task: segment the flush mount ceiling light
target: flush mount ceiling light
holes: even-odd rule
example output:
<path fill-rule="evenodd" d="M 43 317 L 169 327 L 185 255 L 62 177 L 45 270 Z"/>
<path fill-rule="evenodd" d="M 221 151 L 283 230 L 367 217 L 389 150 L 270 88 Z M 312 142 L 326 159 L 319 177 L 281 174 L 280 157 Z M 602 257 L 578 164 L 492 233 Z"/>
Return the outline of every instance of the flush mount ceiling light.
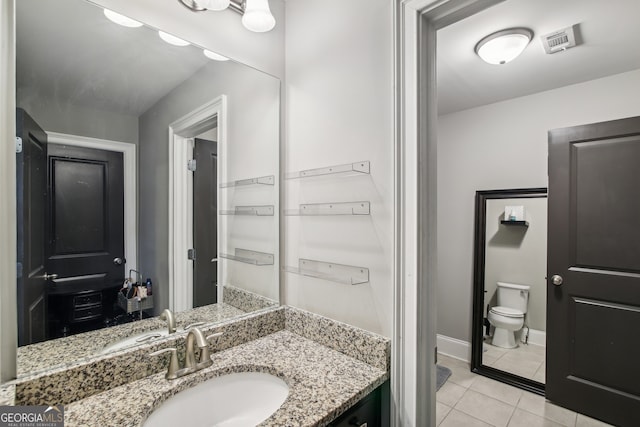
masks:
<path fill-rule="evenodd" d="M 245 28 L 254 32 L 266 32 L 272 30 L 275 26 L 276 22 L 274 17 L 270 11 L 268 0 L 177 0 L 183 5 L 192 11 L 199 12 L 210 10 L 217 11 L 228 9 L 232 10 L 242 15 L 242 23 Z"/>
<path fill-rule="evenodd" d="M 514 28 L 500 31 L 491 34 L 485 37 L 477 43 L 475 50 L 476 54 L 486 62 L 490 64 L 500 65 L 508 63 L 520 55 L 531 41 L 533 34 L 531 30 L 524 28 Z"/>
<path fill-rule="evenodd" d="M 190 43 L 184 40 L 172 35 L 162 31 L 158 31 L 158 33 L 161 39 L 166 42 L 172 45 L 181 47 L 190 45 Z"/>
<path fill-rule="evenodd" d="M 104 9 L 104 15 L 111 21 L 122 26 L 133 28 L 141 27 L 143 25 L 142 23 L 120 14 L 112 11 L 108 9 Z"/>
<path fill-rule="evenodd" d="M 213 60 L 218 61 L 227 61 L 230 59 L 226 57 L 211 51 L 204 49 L 203 52 L 206 57 Z"/>

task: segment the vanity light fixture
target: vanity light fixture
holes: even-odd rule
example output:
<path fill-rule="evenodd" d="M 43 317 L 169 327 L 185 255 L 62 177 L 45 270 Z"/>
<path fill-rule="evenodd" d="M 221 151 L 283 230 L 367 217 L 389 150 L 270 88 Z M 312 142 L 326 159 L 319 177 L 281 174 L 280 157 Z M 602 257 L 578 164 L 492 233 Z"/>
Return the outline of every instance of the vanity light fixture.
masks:
<path fill-rule="evenodd" d="M 267 32 L 271 30 L 275 27 L 276 22 L 274 17 L 270 11 L 268 0 L 177 0 L 183 5 L 192 11 L 197 12 L 210 10 L 219 11 L 229 9 L 234 11 L 242 15 L 242 23 L 245 28 L 254 32 Z"/>
<path fill-rule="evenodd" d="M 184 40 L 172 35 L 162 31 L 158 31 L 158 33 L 161 39 L 166 42 L 172 45 L 181 47 L 190 45 L 190 43 Z"/>
<path fill-rule="evenodd" d="M 227 61 L 230 59 L 229 58 L 211 51 L 204 49 L 203 50 L 203 54 L 208 58 L 217 61 Z"/>
<path fill-rule="evenodd" d="M 478 42 L 475 47 L 475 51 L 478 56 L 486 62 L 490 64 L 501 65 L 505 64 L 513 60 L 521 54 L 530 42 L 533 36 L 533 32 L 525 28 L 512 28 L 493 33 L 485 37 Z"/>
<path fill-rule="evenodd" d="M 106 17 L 111 21 L 119 25 L 131 28 L 137 28 L 142 26 L 143 24 L 140 22 L 105 8 L 103 12 Z"/>

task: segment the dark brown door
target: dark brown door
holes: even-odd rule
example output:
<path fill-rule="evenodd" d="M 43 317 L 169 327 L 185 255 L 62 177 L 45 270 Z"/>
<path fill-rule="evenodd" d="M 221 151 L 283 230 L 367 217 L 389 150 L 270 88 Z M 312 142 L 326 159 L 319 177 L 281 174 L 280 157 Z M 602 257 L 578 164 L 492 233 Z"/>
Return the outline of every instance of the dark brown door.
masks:
<path fill-rule="evenodd" d="M 640 117 L 555 130 L 549 132 L 549 199 L 547 361 L 546 398 L 560 405 L 616 425 L 639 426 L 640 422 Z"/>
<path fill-rule="evenodd" d="M 57 274 L 50 287 L 50 294 L 62 295 L 90 291 L 97 291 L 120 285 L 125 277 L 124 264 L 124 202 L 123 153 L 53 144 L 49 145 L 49 188 L 47 266 L 48 272 Z M 152 215 L 151 211 L 142 214 Z"/>
<path fill-rule="evenodd" d="M 194 271 L 193 306 L 198 307 L 215 303 L 217 299 L 217 184 L 217 147 L 215 142 L 201 139 L 195 139 L 194 157 L 197 165 L 194 175 L 194 246 L 195 250 Z"/>
<path fill-rule="evenodd" d="M 18 330 L 18 342 L 20 346 L 46 340 L 47 303 L 45 269 L 45 233 L 46 187 L 47 135 L 23 109 L 18 109 L 16 115 L 17 137 L 21 139 L 22 147 L 16 156 L 17 180 L 17 264 Z"/>

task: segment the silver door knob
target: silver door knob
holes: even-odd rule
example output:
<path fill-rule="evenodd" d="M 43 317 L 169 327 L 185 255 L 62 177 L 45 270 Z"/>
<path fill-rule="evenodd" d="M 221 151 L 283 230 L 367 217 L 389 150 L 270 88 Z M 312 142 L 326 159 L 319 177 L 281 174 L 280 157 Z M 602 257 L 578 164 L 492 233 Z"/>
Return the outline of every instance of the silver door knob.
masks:
<path fill-rule="evenodd" d="M 113 259 L 113 263 L 116 265 L 122 265 L 126 260 L 122 258 L 118 257 L 117 257 Z"/>
<path fill-rule="evenodd" d="M 46 271 L 42 277 L 45 280 L 53 280 L 58 278 L 58 274 L 47 274 Z"/>
<path fill-rule="evenodd" d="M 553 275 L 551 279 L 554 286 L 559 286 L 563 284 L 563 278 L 559 275 Z"/>

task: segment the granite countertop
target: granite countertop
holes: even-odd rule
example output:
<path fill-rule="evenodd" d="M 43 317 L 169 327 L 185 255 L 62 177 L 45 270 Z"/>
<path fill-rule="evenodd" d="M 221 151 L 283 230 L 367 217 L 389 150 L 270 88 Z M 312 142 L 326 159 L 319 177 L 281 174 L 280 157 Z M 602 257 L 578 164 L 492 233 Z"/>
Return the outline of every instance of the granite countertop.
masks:
<path fill-rule="evenodd" d="M 289 395 L 281 407 L 260 426 L 324 426 L 388 379 L 388 371 L 363 362 L 285 329 L 277 332 L 214 354 L 212 358 L 214 362 L 211 367 L 172 381 L 165 380 L 164 372 L 102 392 L 65 406 L 65 426 L 112 426 L 117 427 L 141 425 L 155 408 L 174 394 L 210 378 L 230 373 L 251 371 L 270 373 L 283 379 L 289 385 Z"/>
<path fill-rule="evenodd" d="M 47 341 L 17 348 L 17 369 L 18 378 L 50 370 L 54 367 L 65 366 L 73 366 L 79 362 L 101 357 L 101 350 L 107 345 L 135 334 L 166 328 L 166 321 L 162 321 L 157 317 L 137 321 L 62 338 Z M 192 323 L 203 321 L 207 323 L 217 322 L 247 313 L 231 305 L 224 303 L 218 303 L 182 312 L 175 313 L 177 327 L 182 328 Z"/>

